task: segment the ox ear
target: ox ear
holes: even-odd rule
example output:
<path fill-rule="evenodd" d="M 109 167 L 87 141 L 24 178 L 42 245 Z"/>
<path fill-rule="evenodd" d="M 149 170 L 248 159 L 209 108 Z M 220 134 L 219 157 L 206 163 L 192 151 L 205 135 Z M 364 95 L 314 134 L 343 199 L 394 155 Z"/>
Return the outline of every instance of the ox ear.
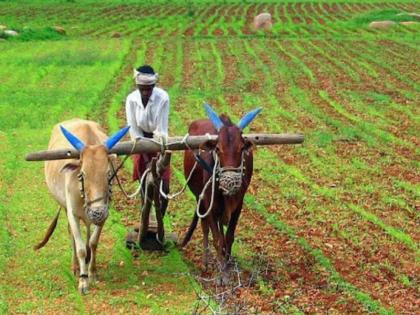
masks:
<path fill-rule="evenodd" d="M 128 131 L 130 127 L 131 126 L 127 126 L 121 129 L 110 137 L 105 141 L 104 145 L 107 149 L 109 151 L 114 147 L 116 143 L 118 143 L 121 139 Z"/>
<path fill-rule="evenodd" d="M 223 123 L 219 116 L 218 115 L 212 108 L 209 104 L 206 103 L 204 106 L 208 117 L 210 119 L 217 131 L 219 131 L 223 125 Z"/>
<path fill-rule="evenodd" d="M 66 172 L 73 172 L 79 169 L 81 164 L 80 165 L 80 161 L 75 161 L 73 162 L 67 163 L 61 168 L 59 172 L 61 173 Z"/>
<path fill-rule="evenodd" d="M 251 111 L 244 115 L 237 125 L 241 130 L 245 129 L 255 118 L 262 110 L 262 108 L 258 108 Z"/>
<path fill-rule="evenodd" d="M 115 164 L 117 161 L 117 154 L 110 154 L 109 153 L 108 158 L 111 163 L 113 163 L 113 164 L 115 168 Z"/>
<path fill-rule="evenodd" d="M 243 150 L 248 153 L 252 151 L 256 148 L 256 145 L 251 141 L 247 139 L 245 141 Z"/>
<path fill-rule="evenodd" d="M 85 145 L 84 143 L 69 131 L 61 125 L 60 124 L 60 128 L 63 134 L 73 147 L 80 152 L 84 149 Z"/>

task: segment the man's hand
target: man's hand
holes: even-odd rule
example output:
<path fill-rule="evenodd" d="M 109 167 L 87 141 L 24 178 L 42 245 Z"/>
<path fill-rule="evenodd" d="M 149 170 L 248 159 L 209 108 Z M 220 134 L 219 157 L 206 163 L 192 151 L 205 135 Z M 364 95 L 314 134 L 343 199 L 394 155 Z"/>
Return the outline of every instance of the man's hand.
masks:
<path fill-rule="evenodd" d="M 153 134 L 153 139 L 158 142 L 164 145 L 166 145 L 168 138 L 167 134 L 155 131 Z"/>

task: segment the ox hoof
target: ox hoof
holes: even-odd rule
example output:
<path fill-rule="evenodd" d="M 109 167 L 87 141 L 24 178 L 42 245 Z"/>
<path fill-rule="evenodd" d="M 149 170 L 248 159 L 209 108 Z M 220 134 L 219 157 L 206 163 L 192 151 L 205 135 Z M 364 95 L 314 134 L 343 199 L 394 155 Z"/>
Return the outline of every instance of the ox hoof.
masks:
<path fill-rule="evenodd" d="M 139 246 L 137 245 L 138 237 L 138 232 L 134 231 L 135 232 L 129 232 L 126 237 L 126 247 L 131 250 L 139 249 Z"/>
<path fill-rule="evenodd" d="M 88 286 L 81 286 L 83 287 L 79 287 L 79 292 L 83 295 L 89 294 L 88 293 Z"/>
<path fill-rule="evenodd" d="M 89 289 L 88 283 L 88 279 L 86 278 L 84 278 L 79 280 L 79 284 L 78 288 L 80 293 L 84 295 L 88 293 L 88 287 Z"/>

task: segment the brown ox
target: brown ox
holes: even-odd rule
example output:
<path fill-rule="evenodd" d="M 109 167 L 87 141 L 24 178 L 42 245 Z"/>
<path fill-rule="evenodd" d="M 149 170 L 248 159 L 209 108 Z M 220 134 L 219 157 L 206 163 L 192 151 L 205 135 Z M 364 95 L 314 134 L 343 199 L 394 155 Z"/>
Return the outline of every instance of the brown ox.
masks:
<path fill-rule="evenodd" d="M 202 201 L 184 238 L 182 246 L 186 245 L 190 239 L 200 216 L 203 235 L 203 242 L 204 250 L 203 261 L 207 268 L 209 251 L 208 246 L 208 240 L 209 228 L 212 233 L 214 245 L 222 272 L 222 281 L 227 282 L 227 269 L 233 243 L 235 230 L 242 208 L 244 196 L 251 180 L 253 169 L 252 143 L 242 137 L 242 130 L 254 119 L 261 109 L 254 110 L 243 117 L 238 125 L 234 125 L 226 115 L 219 116 L 206 104 L 206 109 L 210 120 L 197 120 L 190 124 L 189 135 L 198 135 L 213 134 L 218 136 L 217 141 L 208 141 L 202 148 L 198 157 L 196 153 L 190 150 L 184 152 L 184 171 L 186 179 L 192 171 L 188 186 L 195 195 L 198 203 L 202 194 Z M 210 184 L 206 189 L 206 183 L 212 182 L 213 174 L 215 174 L 214 190 Z M 192 169 L 198 158 L 199 161 L 195 170 Z M 223 228 L 226 224 L 228 227 L 225 235 Z"/>
<path fill-rule="evenodd" d="M 48 149 L 51 150 L 68 148 L 69 141 L 80 153 L 80 159 L 45 161 L 45 176 L 49 190 L 60 206 L 66 209 L 69 225 L 69 230 L 72 236 L 73 252 L 73 270 L 75 274 L 79 273 L 79 292 L 87 293 L 89 282 L 94 282 L 96 277 L 96 250 L 102 228 L 108 216 L 108 207 L 111 195 L 111 183 L 113 175 L 110 156 L 108 152 L 127 132 L 129 127 L 122 129 L 114 135 L 108 138 L 103 129 L 95 122 L 78 119 L 73 119 L 56 125 L 53 129 Z M 55 218 L 42 242 L 34 248 L 38 249 L 44 246 L 53 232 L 57 222 L 58 214 Z M 80 219 L 87 227 L 87 241 L 83 242 L 80 226 Z M 92 236 L 90 232 L 90 228 L 93 223 L 94 229 Z"/>

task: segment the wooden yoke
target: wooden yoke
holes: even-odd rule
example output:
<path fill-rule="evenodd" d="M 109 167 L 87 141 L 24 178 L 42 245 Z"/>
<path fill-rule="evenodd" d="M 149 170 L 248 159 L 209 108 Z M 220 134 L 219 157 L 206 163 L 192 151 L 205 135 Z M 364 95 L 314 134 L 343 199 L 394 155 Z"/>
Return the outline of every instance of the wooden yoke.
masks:
<path fill-rule="evenodd" d="M 131 141 L 122 142 L 117 144 L 110 150 L 110 154 L 125 155 L 129 155 L 139 153 L 152 153 L 162 151 L 161 145 L 155 141 L 146 138 L 142 138 L 135 143 L 135 144 Z M 295 144 L 303 143 L 305 137 L 301 134 L 245 134 L 242 136 L 257 145 Z M 203 136 L 189 136 L 184 139 L 184 137 L 169 137 L 165 149 L 173 151 L 177 151 L 190 149 L 196 149 L 208 140 L 217 140 L 217 135 L 205 135 Z M 79 159 L 79 152 L 76 150 L 68 148 L 70 149 L 65 149 L 46 151 L 42 151 L 31 153 L 26 156 L 26 161 L 42 161 L 49 160 L 72 159 Z"/>

